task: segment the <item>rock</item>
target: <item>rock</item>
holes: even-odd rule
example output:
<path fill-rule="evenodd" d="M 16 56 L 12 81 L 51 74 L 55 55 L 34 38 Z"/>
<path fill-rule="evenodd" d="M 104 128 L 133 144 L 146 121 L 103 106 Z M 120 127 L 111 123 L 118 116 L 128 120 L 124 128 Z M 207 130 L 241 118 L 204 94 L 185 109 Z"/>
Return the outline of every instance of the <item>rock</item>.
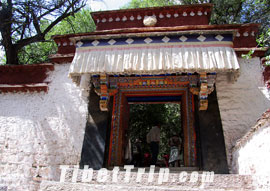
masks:
<path fill-rule="evenodd" d="M 152 27 L 156 25 L 157 21 L 156 17 L 154 16 L 145 16 L 143 22 L 144 25 L 148 27 Z"/>

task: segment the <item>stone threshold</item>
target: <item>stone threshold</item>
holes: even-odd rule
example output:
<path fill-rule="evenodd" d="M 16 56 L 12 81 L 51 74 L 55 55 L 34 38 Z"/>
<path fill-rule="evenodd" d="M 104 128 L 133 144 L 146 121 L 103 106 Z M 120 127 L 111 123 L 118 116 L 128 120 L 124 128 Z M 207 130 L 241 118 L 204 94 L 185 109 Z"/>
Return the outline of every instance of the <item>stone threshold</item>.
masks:
<path fill-rule="evenodd" d="M 231 174 L 227 175 L 219 174 L 215 174 L 214 178 L 212 182 L 208 182 L 202 183 L 201 179 L 202 175 L 198 175 L 198 181 L 194 182 L 190 182 L 189 177 L 186 181 L 182 182 L 177 181 L 173 182 L 172 179 L 179 176 L 176 174 L 172 174 L 167 182 L 158 183 L 157 179 L 158 173 L 156 173 L 152 182 L 148 182 L 148 176 L 143 176 L 141 182 L 136 182 L 132 172 L 129 183 L 124 181 L 125 177 L 125 173 L 119 173 L 119 181 L 115 183 L 111 181 L 101 182 L 94 180 L 88 183 L 84 183 L 80 182 L 74 183 L 70 181 L 65 182 L 47 181 L 42 181 L 40 187 L 40 191 L 56 191 L 60 190 L 79 191 L 89 190 L 94 191 L 108 190 L 113 191 L 133 191 L 138 190 L 142 191 L 146 190 L 165 191 L 177 191 L 181 190 L 186 191 L 200 191 L 204 190 L 213 191 L 250 191 L 255 190 L 259 188 L 264 188 L 261 190 L 269 190 L 270 185 L 264 185 L 251 175 L 243 175 Z"/>

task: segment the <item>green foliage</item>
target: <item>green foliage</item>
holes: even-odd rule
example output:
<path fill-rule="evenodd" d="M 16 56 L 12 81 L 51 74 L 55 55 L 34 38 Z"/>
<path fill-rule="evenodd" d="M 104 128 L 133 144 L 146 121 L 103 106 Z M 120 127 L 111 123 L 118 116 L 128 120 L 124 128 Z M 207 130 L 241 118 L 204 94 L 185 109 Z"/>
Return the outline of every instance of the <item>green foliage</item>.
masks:
<path fill-rule="evenodd" d="M 30 44 L 24 47 L 20 50 L 18 55 L 20 64 L 31 64 L 48 62 L 49 60 L 48 56 L 57 52 L 57 47 L 55 43 L 51 40 L 47 40 L 46 42 L 38 42 Z"/>
<path fill-rule="evenodd" d="M 241 13 L 240 15 L 243 5 L 243 0 L 197 0 L 182 0 L 182 3 L 185 4 L 191 4 L 206 3 L 210 3 L 214 4 L 213 10 L 211 18 L 211 24 L 226 24 L 239 23 L 241 19 Z"/>
<path fill-rule="evenodd" d="M 6 62 L 6 57 L 4 53 L 4 52 L 0 46 L 0 65 L 4 65 Z M 0 34 L 0 38 L 1 40 L 1 36 Z"/>
<path fill-rule="evenodd" d="M 19 62 L 23 64 L 32 64 L 37 63 L 48 62 L 49 60 L 48 56 L 57 52 L 57 46 L 55 43 L 51 38 L 51 36 L 56 35 L 61 35 L 65 34 L 78 33 L 91 32 L 95 30 L 95 25 L 93 20 L 90 14 L 90 10 L 88 9 L 83 9 L 75 14 L 74 16 L 70 16 L 62 21 L 53 28 L 45 37 L 45 41 L 43 42 L 39 42 L 30 44 L 21 49 L 19 53 Z M 51 23 L 46 20 L 43 20 L 41 24 L 41 30 L 43 30 Z"/>
<path fill-rule="evenodd" d="M 83 9 L 77 13 L 73 16 L 71 16 L 67 18 L 58 24 L 52 31 L 49 35 L 61 35 L 65 34 L 78 33 L 93 32 L 95 29 L 95 25 L 90 13 L 91 12 L 90 9 Z"/>
<path fill-rule="evenodd" d="M 245 23 L 249 23 L 251 22 L 256 23 L 260 23 L 261 25 L 261 30 L 265 32 L 270 28 L 270 19 L 269 21 L 270 13 L 270 1 L 268 0 L 245 0 L 243 4 L 243 8 L 241 11 L 241 13 L 242 17 L 241 22 Z"/>
<path fill-rule="evenodd" d="M 1 55 L 0 60 L 0 65 L 4 65 L 6 62 L 6 57 L 3 55 Z"/>
<path fill-rule="evenodd" d="M 267 29 L 263 32 L 261 33 L 257 39 L 258 46 L 262 47 L 267 46 L 269 46 L 270 44 L 270 28 Z"/>
<path fill-rule="evenodd" d="M 269 47 L 270 45 L 270 1 L 268 0 L 245 0 L 244 2 L 244 6 L 241 12 L 242 18 L 241 22 L 246 23 L 260 23 L 261 26 L 257 40 L 258 46 L 261 47 Z"/>
<path fill-rule="evenodd" d="M 142 141 L 142 148 L 143 152 L 150 152 L 146 140 L 146 136 L 152 127 L 158 124 L 161 124 L 161 128 L 160 157 L 164 154 L 168 154 L 170 149 L 169 144 L 169 139 L 173 134 L 177 134 L 182 137 L 181 121 L 180 106 L 179 104 L 135 104 L 130 106 L 130 111 L 129 132 L 129 136 L 133 143 L 137 137 Z"/>
<path fill-rule="evenodd" d="M 270 55 L 266 56 L 266 59 L 265 66 L 270 67 Z"/>
<path fill-rule="evenodd" d="M 251 50 L 246 54 L 242 54 L 241 57 L 245 59 L 251 59 L 252 58 L 252 54 L 256 51 L 254 50 L 255 49 Z"/>
<path fill-rule="evenodd" d="M 30 50 L 39 46 L 38 42 L 43 42 L 47 40 L 46 35 L 60 22 L 65 19 L 81 10 L 86 4 L 86 0 L 75 0 L 63 1 L 55 0 L 51 1 L 37 0 L 33 1 L 25 0 L 21 0 L 17 1 L 13 0 L 9 0 L 5 1 L 0 1 L 0 31 L 2 39 L 0 39 L 0 45 L 3 46 L 5 51 L 7 64 L 16 65 L 20 64 L 24 64 L 25 60 L 29 61 L 33 58 L 26 58 L 26 51 Z M 35 46 L 21 50 L 25 47 L 33 43 L 37 43 Z M 48 21 L 47 25 L 44 25 L 44 21 Z M 19 56 L 23 62 L 19 61 Z M 19 53 L 22 53 L 22 55 L 18 56 Z M 44 45 L 46 46 L 45 51 L 48 45 Z M 43 55 L 40 56 L 42 59 Z"/>

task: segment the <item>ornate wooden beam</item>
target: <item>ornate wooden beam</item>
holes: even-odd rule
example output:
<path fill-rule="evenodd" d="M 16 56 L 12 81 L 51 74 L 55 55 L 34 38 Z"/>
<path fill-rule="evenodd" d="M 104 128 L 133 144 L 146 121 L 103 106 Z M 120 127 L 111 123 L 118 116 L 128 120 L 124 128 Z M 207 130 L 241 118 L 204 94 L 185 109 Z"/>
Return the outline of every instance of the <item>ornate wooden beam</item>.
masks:
<path fill-rule="evenodd" d="M 197 95 L 199 99 L 199 111 L 207 110 L 208 106 L 208 101 L 207 99 L 209 94 L 213 92 L 216 76 L 216 74 L 208 74 L 205 72 L 198 74 L 195 74 L 179 76 L 162 76 L 140 77 L 110 77 L 104 73 L 98 77 L 91 78 L 95 88 L 96 93 L 100 96 L 100 111 L 108 111 L 108 105 L 110 97 L 114 95 L 118 92 L 118 88 L 121 87 L 164 87 L 168 85 L 189 84 L 190 87 L 190 91 L 193 95 Z"/>

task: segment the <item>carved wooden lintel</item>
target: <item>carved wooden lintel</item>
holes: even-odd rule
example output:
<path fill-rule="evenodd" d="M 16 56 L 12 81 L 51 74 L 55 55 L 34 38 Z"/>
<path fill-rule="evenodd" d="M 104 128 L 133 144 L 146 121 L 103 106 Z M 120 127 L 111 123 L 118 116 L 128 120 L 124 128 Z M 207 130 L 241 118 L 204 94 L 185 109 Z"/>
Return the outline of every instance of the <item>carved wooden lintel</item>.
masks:
<path fill-rule="evenodd" d="M 92 78 L 92 82 L 95 88 L 95 92 L 100 96 L 100 111 L 108 111 L 109 98 L 117 93 L 119 87 L 123 87 L 136 86 L 140 87 L 151 86 L 166 86 L 169 84 L 175 84 L 179 83 L 181 84 L 185 83 L 189 83 L 190 87 L 190 91 L 193 95 L 197 95 L 199 99 L 199 111 L 207 110 L 208 106 L 208 95 L 214 91 L 214 87 L 216 76 L 215 74 L 208 74 L 204 72 L 197 75 L 193 74 L 186 76 L 177 76 L 173 78 L 175 80 L 170 81 L 170 79 L 149 79 L 147 78 L 143 79 L 139 78 L 134 80 L 133 78 L 122 79 L 118 81 L 118 78 L 113 77 L 109 79 L 109 76 L 105 74 Z M 180 79 L 175 81 L 176 77 Z"/>

